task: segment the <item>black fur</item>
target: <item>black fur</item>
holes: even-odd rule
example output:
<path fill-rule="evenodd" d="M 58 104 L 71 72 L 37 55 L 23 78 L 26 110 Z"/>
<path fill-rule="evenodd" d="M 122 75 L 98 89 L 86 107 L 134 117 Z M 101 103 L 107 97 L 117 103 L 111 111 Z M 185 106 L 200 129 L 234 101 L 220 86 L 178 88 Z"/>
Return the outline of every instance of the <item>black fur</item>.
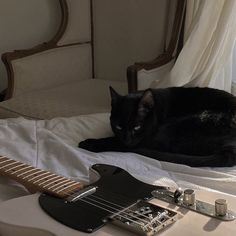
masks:
<path fill-rule="evenodd" d="M 232 166 L 236 165 L 236 99 L 233 95 L 221 90 L 206 88 L 191 88 L 173 87 L 164 89 L 150 89 L 125 96 L 119 95 L 114 89 L 110 88 L 112 101 L 112 107 L 110 119 L 111 126 L 114 133 L 114 137 L 99 139 L 89 139 L 80 143 L 79 147 L 96 152 L 110 151 L 133 152 L 163 161 L 173 162 L 193 166 L 207 166 L 214 167 Z"/>

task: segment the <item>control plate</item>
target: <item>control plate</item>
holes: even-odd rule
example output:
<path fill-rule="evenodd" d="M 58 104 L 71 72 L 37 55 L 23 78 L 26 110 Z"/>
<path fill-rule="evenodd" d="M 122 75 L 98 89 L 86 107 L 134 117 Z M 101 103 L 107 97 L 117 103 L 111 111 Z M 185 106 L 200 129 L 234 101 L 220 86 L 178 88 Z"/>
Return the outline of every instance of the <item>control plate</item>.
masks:
<path fill-rule="evenodd" d="M 198 213 L 206 215 L 212 217 L 216 218 L 223 221 L 231 221 L 236 219 L 236 213 L 232 211 L 228 210 L 227 209 L 227 213 L 223 216 L 217 215 L 215 209 L 215 205 L 205 202 L 199 200 L 195 200 L 195 203 L 192 205 L 188 205 L 184 204 L 183 197 L 184 196 L 180 196 L 178 199 L 178 201 L 177 202 L 175 197 L 174 199 L 174 192 L 172 192 L 168 190 L 154 190 L 152 193 L 153 196 L 158 199 L 184 208 L 194 211 Z"/>

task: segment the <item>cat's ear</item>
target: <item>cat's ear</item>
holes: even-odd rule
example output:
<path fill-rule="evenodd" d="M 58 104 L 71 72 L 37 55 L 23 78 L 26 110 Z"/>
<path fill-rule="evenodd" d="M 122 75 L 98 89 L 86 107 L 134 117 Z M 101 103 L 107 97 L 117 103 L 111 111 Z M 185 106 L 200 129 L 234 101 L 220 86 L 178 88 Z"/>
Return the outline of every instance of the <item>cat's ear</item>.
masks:
<path fill-rule="evenodd" d="M 148 110 L 152 109 L 154 105 L 154 101 L 153 94 L 151 89 L 146 89 L 148 90 L 145 90 L 140 100 L 139 105 L 139 110 L 143 110 L 143 109 L 147 110 L 148 108 Z"/>
<path fill-rule="evenodd" d="M 115 101 L 121 96 L 110 86 L 109 85 L 110 93 L 112 101 Z"/>

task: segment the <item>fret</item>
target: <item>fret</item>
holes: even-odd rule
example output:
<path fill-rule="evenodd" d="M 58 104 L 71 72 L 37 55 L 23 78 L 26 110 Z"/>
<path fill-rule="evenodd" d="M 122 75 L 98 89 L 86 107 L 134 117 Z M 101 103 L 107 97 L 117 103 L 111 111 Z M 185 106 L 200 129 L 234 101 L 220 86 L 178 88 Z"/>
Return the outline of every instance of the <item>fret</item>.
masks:
<path fill-rule="evenodd" d="M 24 177 L 23 176 L 23 180 L 24 180 L 29 177 L 36 175 L 40 173 L 45 172 L 44 170 L 35 169 L 35 171 L 38 171 Z M 28 179 L 28 181 L 29 181 L 29 180 Z"/>
<path fill-rule="evenodd" d="M 72 184 L 72 185 L 64 187 L 64 188 L 56 192 L 59 193 L 65 190 L 74 186 L 77 186 L 79 184 L 76 182 Z"/>
<path fill-rule="evenodd" d="M 4 160 L 0 162 L 0 164 L 4 162 L 5 161 L 11 161 L 8 159 L 2 159 Z"/>
<path fill-rule="evenodd" d="M 46 182 L 51 181 L 58 179 L 59 180 L 59 179 L 66 179 L 64 177 L 61 176 L 57 176 L 53 178 L 50 180 L 45 181 L 45 184 Z M 47 187 L 50 186 L 51 184 L 54 184 L 54 182 L 51 182 L 45 185 L 44 185 L 44 187 Z M 43 185 L 40 183 L 39 186 Z M 58 178 L 60 178 L 58 179 Z"/>
<path fill-rule="evenodd" d="M 49 191 L 51 191 L 57 195 L 61 196 L 62 198 L 67 197 L 71 194 L 72 190 L 74 191 L 72 192 L 80 190 L 82 187 L 81 183 L 73 181 L 68 179 L 66 182 L 66 180 L 57 184 L 57 185 L 51 186 L 50 188 L 46 188 Z M 55 186 L 59 185 L 61 185 L 56 188 L 54 188 Z M 44 186 L 42 187 L 45 188 Z M 68 191 L 65 191 L 66 190 Z"/>
<path fill-rule="evenodd" d="M 56 190 L 61 188 L 63 186 L 60 186 L 64 184 L 65 183 L 70 182 L 72 181 L 67 179 L 59 183 L 57 183 L 57 184 L 52 186 L 48 188 L 49 190 L 52 189 L 53 191 L 57 191 Z M 61 185 L 58 187 L 56 186 Z M 55 187 L 56 187 L 56 188 L 55 189 Z"/>
<path fill-rule="evenodd" d="M 5 156 L 1 156 L 0 159 L 0 160 L 3 159 L 8 159 L 8 160 L 10 159 Z"/>
<path fill-rule="evenodd" d="M 77 190 L 82 189 L 83 185 L 79 183 L 62 176 L 43 170 L 39 169 L 27 164 L 18 161 L 12 160 L 4 156 L 0 156 L 0 174 L 4 174 L 9 177 L 26 186 L 26 188 L 34 190 L 42 191 L 62 198 L 67 197 L 72 190 Z"/>
<path fill-rule="evenodd" d="M 47 178 L 50 178 L 51 176 L 55 176 L 55 174 L 51 174 L 49 175 L 44 177 L 40 179 L 33 182 L 35 184 L 45 179 L 47 180 L 45 181 L 49 181 L 51 180 Z M 43 184 L 45 182 L 44 180 Z"/>
<path fill-rule="evenodd" d="M 2 162 L 0 162 L 0 165 L 7 162 L 12 161 L 10 160 L 6 159 L 8 160 L 6 160 Z"/>
<path fill-rule="evenodd" d="M 37 179 L 38 178 L 47 174 L 50 174 L 44 171 L 43 172 L 43 173 L 33 177 L 33 178 L 28 179 L 27 181 L 34 183 L 33 180 Z"/>
<path fill-rule="evenodd" d="M 31 166 L 26 166 L 28 167 L 22 168 L 22 169 L 15 172 L 13 173 L 15 174 L 26 169 L 30 168 L 32 169 L 18 175 L 17 176 L 17 177 L 21 177 L 21 176 L 31 172 L 32 171 L 38 170 L 37 169 Z"/>
<path fill-rule="evenodd" d="M 10 162 L 21 163 L 21 162 L 15 160 L 9 159 L 5 157 L 4 156 L 5 160 L 1 162 L 0 163 L 1 164 L 8 161 Z"/>
<path fill-rule="evenodd" d="M 16 168 L 18 168 L 22 166 L 23 166 L 27 165 L 25 164 L 21 163 L 23 164 L 19 164 L 16 166 L 12 167 L 6 171 L 6 173 L 10 172 Z M 16 171 L 15 171 L 13 172 L 11 172 L 15 174 Z M 20 169 L 18 170 L 17 171 L 22 170 Z"/>
<path fill-rule="evenodd" d="M 4 169 L 2 168 L 6 169 L 5 168 L 14 164 L 16 164 L 15 161 L 14 163 L 10 163 L 1 167 L 0 168 L 0 169 Z M 6 170 L 5 169 L 5 171 L 6 171 Z"/>

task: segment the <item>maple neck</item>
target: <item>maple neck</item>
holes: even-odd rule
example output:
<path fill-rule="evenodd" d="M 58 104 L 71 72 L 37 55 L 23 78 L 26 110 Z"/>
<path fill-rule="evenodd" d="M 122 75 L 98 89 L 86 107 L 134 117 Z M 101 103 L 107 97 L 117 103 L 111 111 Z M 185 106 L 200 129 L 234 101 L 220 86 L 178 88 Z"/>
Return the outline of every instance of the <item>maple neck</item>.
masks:
<path fill-rule="evenodd" d="M 55 196 L 61 198 L 65 198 L 82 189 L 83 185 L 80 183 L 59 175 L 54 174 L 48 171 L 43 170 L 39 169 L 27 164 L 14 160 L 8 158 L 4 156 L 0 156 L 0 174 L 8 177 L 24 185 L 28 189 L 32 189 L 35 191 L 47 193 Z"/>

